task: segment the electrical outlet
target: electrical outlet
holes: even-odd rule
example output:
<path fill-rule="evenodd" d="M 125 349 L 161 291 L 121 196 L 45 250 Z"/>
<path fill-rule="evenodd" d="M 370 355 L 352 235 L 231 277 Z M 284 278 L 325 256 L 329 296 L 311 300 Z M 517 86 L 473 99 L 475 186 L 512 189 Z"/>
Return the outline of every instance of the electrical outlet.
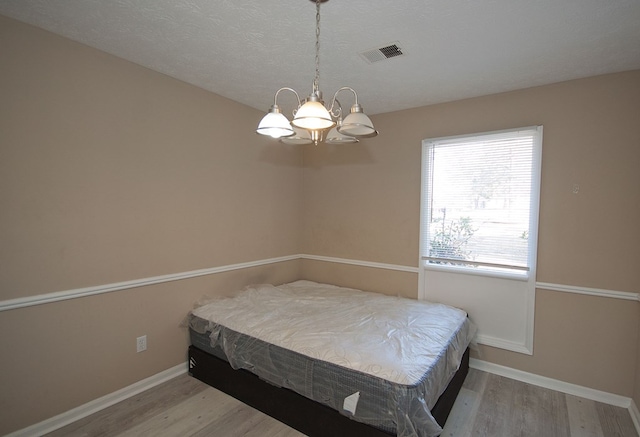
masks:
<path fill-rule="evenodd" d="M 137 337 L 136 342 L 136 349 L 137 353 L 145 351 L 147 348 L 147 337 L 148 336 L 144 335 L 140 337 Z"/>

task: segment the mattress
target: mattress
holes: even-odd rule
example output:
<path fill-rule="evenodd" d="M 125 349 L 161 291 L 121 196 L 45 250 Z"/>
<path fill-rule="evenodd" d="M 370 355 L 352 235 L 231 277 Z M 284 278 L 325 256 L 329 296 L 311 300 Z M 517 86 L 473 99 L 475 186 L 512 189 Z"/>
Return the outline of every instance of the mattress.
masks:
<path fill-rule="evenodd" d="M 272 384 L 290 389 L 352 418 L 398 436 L 438 436 L 442 429 L 429 412 L 458 368 L 463 355 L 476 331 L 464 311 L 444 305 L 389 296 L 306 281 L 297 281 L 280 286 L 264 285 L 249 287 L 233 298 L 219 299 L 192 311 L 190 323 L 192 345 L 228 361 L 234 369 L 246 369 Z"/>

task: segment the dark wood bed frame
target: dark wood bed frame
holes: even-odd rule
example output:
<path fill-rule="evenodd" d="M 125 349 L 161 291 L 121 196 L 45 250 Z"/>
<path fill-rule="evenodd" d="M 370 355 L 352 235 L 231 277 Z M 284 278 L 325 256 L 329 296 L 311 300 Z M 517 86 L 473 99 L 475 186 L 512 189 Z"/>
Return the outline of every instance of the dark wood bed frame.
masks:
<path fill-rule="evenodd" d="M 388 437 L 390 434 L 368 425 L 355 421 L 326 406 L 311 400 L 288 389 L 279 387 L 268 383 L 246 370 L 234 370 L 227 362 L 201 350 L 194 346 L 189 347 L 189 372 L 192 376 L 221 391 L 311 437 L 341 436 L 358 437 Z M 467 348 L 459 369 L 431 411 L 433 416 L 440 425 L 444 425 L 468 372 L 469 364 L 469 351 Z"/>

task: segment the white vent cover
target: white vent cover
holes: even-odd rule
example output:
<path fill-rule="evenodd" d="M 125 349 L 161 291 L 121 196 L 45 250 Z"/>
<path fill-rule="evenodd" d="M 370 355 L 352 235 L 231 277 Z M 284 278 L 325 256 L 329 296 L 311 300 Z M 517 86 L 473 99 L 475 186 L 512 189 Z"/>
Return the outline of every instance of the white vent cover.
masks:
<path fill-rule="evenodd" d="M 389 44 L 382 47 L 377 48 L 362 52 L 360 54 L 367 62 L 372 63 L 388 59 L 395 57 L 402 56 L 405 54 L 402 50 L 398 42 L 394 42 Z"/>

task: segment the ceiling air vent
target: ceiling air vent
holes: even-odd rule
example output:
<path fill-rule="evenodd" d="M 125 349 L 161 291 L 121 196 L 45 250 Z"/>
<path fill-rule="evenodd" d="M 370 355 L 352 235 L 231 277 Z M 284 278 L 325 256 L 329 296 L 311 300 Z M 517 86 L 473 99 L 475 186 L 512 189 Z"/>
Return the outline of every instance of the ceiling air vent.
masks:
<path fill-rule="evenodd" d="M 398 42 L 396 42 L 386 46 L 370 50 L 360 53 L 363 58 L 370 63 L 372 63 L 388 59 L 395 57 L 405 55 L 400 46 Z"/>

